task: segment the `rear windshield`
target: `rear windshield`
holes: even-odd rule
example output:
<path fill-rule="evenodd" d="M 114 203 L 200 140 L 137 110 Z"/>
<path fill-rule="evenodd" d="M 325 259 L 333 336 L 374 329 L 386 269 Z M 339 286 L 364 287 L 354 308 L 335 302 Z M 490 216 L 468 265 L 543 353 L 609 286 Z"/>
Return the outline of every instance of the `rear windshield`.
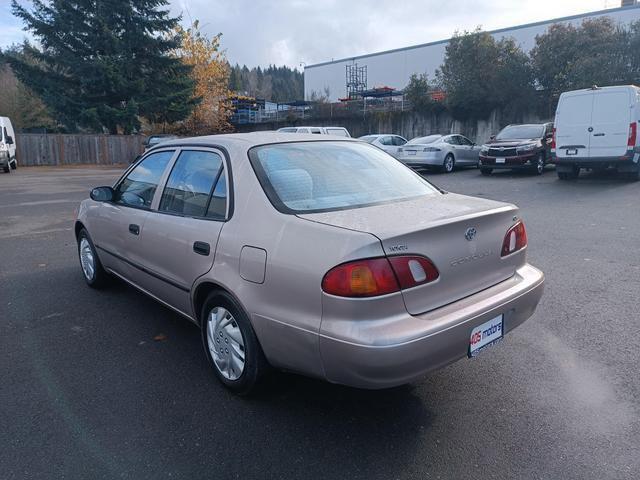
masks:
<path fill-rule="evenodd" d="M 441 138 L 443 137 L 440 135 L 429 135 L 431 136 L 419 137 L 415 138 L 406 143 L 411 144 L 427 144 L 432 143 Z"/>
<path fill-rule="evenodd" d="M 285 213 L 307 213 L 354 208 L 409 199 L 425 195 L 437 195 L 439 191 L 421 177 L 381 150 L 364 143 L 333 142 L 305 142 L 268 145 L 253 148 L 249 153 L 251 162 L 263 188 L 270 200 L 277 209 Z"/>
<path fill-rule="evenodd" d="M 504 128 L 496 137 L 497 140 L 529 139 L 542 138 L 544 135 L 544 125 L 520 125 L 518 126 L 509 126 Z"/>
<path fill-rule="evenodd" d="M 368 143 L 373 143 L 378 137 L 374 135 L 370 135 L 372 136 L 365 136 L 359 137 L 359 139 Z"/>

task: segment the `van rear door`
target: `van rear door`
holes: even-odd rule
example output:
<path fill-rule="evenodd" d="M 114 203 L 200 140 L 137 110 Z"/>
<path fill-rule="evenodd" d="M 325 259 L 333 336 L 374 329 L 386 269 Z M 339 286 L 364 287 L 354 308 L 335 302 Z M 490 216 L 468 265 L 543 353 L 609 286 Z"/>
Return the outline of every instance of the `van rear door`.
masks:
<path fill-rule="evenodd" d="M 589 157 L 619 157 L 626 154 L 629 131 L 632 114 L 632 107 L 631 88 L 616 88 L 614 89 L 605 89 L 594 92 L 593 107 L 591 121 L 593 130 L 590 141 Z"/>
<path fill-rule="evenodd" d="M 575 157 L 589 157 L 590 135 L 589 129 L 591 124 L 594 96 L 593 91 L 575 91 L 577 92 L 562 93 L 556 113 L 555 125 L 556 131 L 556 156 L 560 159 L 565 159 L 569 160 Z"/>

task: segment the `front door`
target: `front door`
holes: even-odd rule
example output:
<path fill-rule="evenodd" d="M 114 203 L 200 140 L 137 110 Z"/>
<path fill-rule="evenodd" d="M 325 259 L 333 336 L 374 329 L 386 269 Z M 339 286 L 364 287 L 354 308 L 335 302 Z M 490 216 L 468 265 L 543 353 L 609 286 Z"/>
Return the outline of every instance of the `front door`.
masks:
<path fill-rule="evenodd" d="M 208 272 L 212 266 L 219 235 L 227 217 L 227 177 L 222 154 L 216 150 L 206 149 L 183 149 L 179 153 L 166 180 L 166 185 L 146 220 L 136 254 L 145 269 L 137 274 L 137 283 L 147 291 L 178 310 L 195 318 L 199 312 L 191 312 L 191 288 L 197 278 Z"/>
<path fill-rule="evenodd" d="M 136 254 L 142 231 L 151 208 L 157 189 L 174 154 L 175 150 L 165 150 L 150 154 L 129 171 L 114 187 L 115 192 L 114 201 L 101 203 L 97 215 L 89 227 L 91 235 L 103 265 L 131 281 L 134 273 L 133 267 L 140 265 L 140 259 Z"/>

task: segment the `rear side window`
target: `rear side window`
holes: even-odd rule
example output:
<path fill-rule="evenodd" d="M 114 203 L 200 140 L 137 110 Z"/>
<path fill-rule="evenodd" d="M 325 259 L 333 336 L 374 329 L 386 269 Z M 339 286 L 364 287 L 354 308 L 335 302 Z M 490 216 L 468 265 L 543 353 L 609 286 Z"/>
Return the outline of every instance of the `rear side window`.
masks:
<path fill-rule="evenodd" d="M 438 191 L 418 175 L 376 147 L 361 142 L 329 141 L 265 145 L 251 149 L 249 153 L 252 165 L 265 192 L 275 207 L 283 213 L 306 213 L 354 208 L 409 199 L 425 195 L 437 195 Z"/>
<path fill-rule="evenodd" d="M 150 208 L 153 198 L 159 182 L 169 162 L 174 155 L 174 151 L 164 151 L 153 153 L 149 155 L 137 165 L 131 171 L 117 187 L 115 193 L 116 203 L 139 208 Z"/>
<path fill-rule="evenodd" d="M 217 153 L 202 151 L 182 151 L 176 161 L 170 174 L 160 202 L 159 211 L 194 217 L 204 217 L 209 207 L 209 202 L 212 191 L 221 174 L 223 160 Z"/>

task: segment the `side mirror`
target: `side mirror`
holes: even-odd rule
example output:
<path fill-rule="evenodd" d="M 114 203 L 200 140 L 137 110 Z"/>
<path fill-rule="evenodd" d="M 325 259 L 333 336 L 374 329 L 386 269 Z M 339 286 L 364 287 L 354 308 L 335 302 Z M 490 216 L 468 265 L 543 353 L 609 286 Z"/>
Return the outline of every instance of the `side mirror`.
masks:
<path fill-rule="evenodd" d="M 7 136 L 6 140 L 6 144 L 11 145 L 15 142 L 14 141 L 12 137 L 13 136 Z"/>
<path fill-rule="evenodd" d="M 97 187 L 93 189 L 90 193 L 90 198 L 95 201 L 104 202 L 108 202 L 113 200 L 115 196 L 115 193 L 112 187 L 106 186 L 100 186 L 102 187 Z"/>
<path fill-rule="evenodd" d="M 495 140 L 496 136 L 495 134 L 492 135 L 488 138 L 492 141 Z"/>

